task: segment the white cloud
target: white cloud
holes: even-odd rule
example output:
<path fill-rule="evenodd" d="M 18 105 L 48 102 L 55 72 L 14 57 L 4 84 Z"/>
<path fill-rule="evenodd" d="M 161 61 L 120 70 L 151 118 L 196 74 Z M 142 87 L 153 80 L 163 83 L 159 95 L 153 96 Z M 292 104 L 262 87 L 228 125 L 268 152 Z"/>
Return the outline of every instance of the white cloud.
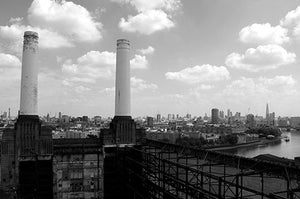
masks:
<path fill-rule="evenodd" d="M 100 31 L 103 25 L 99 22 L 95 21 L 90 12 L 85 8 L 80 5 L 74 3 L 70 1 L 60 0 L 62 1 L 44 0 L 34 0 L 28 10 L 28 17 L 29 21 L 32 25 L 56 31 L 68 36 L 72 40 L 84 42 L 92 42 L 100 40 L 102 36 Z"/>
<path fill-rule="evenodd" d="M 115 69 L 116 57 L 115 53 L 106 51 L 101 52 L 97 51 L 90 51 L 82 56 L 78 58 L 74 64 L 71 60 L 67 60 L 63 63 L 62 67 L 62 71 L 63 71 L 67 78 L 65 80 L 65 85 L 69 85 L 73 82 L 91 83 L 95 83 L 97 79 L 101 78 L 108 79 L 112 78 L 113 72 Z"/>
<path fill-rule="evenodd" d="M 10 54 L 0 53 L 0 81 L 1 79 L 0 87 L 1 93 L 0 104 L 4 106 L 5 107 L 11 107 L 12 110 L 17 110 L 16 106 L 19 104 L 19 97 L 21 73 L 21 63 L 19 59 L 15 56 Z"/>
<path fill-rule="evenodd" d="M 167 79 L 176 80 L 191 84 L 199 83 L 210 82 L 225 80 L 230 79 L 230 74 L 226 67 L 222 66 L 214 66 L 207 64 L 199 66 L 197 65 L 193 67 L 189 67 L 177 72 L 167 72 L 165 75 Z"/>
<path fill-rule="evenodd" d="M 264 77 L 260 77 L 259 80 L 262 84 L 270 88 L 278 89 L 279 88 L 283 86 L 284 87 L 291 87 L 295 86 L 296 82 L 296 81 L 291 75 L 289 76 L 276 76 L 273 78 L 269 79 Z"/>
<path fill-rule="evenodd" d="M 230 84 L 226 86 L 222 93 L 222 97 L 230 96 L 234 98 L 238 98 L 242 100 L 252 99 L 255 101 L 260 101 L 264 100 L 265 101 L 271 97 L 277 97 L 279 100 L 281 96 L 286 96 L 297 93 L 295 89 L 296 80 L 291 76 L 276 76 L 272 78 L 261 77 L 257 78 L 248 78 L 242 77 L 239 79 L 234 81 Z"/>
<path fill-rule="evenodd" d="M 115 87 L 111 87 L 109 88 L 105 88 L 99 91 L 100 93 L 104 93 L 113 94 L 115 93 Z"/>
<path fill-rule="evenodd" d="M 10 25 L 0 26 L 0 37 L 2 37 L 7 45 L 8 50 L 20 53 L 22 48 L 23 35 L 25 31 L 30 30 L 37 32 L 39 35 L 39 47 L 43 49 L 52 49 L 66 47 L 74 47 L 76 42 L 94 42 L 100 40 L 102 37 L 101 32 L 102 24 L 94 19 L 89 11 L 85 8 L 72 2 L 69 2 L 64 0 L 60 1 L 46 0 L 34 0 L 28 10 L 28 17 L 29 25 L 25 25 L 23 19 L 19 17 L 10 19 L 9 21 Z"/>
<path fill-rule="evenodd" d="M 124 3 L 128 3 L 130 4 L 138 10 L 136 11 L 143 12 L 148 10 L 157 9 L 161 9 L 163 10 L 172 12 L 178 10 L 182 5 L 180 0 L 150 0 L 152 1 L 146 0 L 111 0 L 114 2 L 121 3 L 126 4 Z"/>
<path fill-rule="evenodd" d="M 256 49 L 252 48 L 248 49 L 244 54 L 233 53 L 227 56 L 225 61 L 226 65 L 231 67 L 233 68 L 242 69 L 254 72 L 278 68 L 279 66 L 284 65 L 290 64 L 295 62 L 296 55 L 293 53 L 287 52 L 283 47 L 276 45 L 261 45 L 263 46 L 258 46 Z"/>
<path fill-rule="evenodd" d="M 299 5 L 296 9 L 289 12 L 286 15 L 280 22 L 281 25 L 288 28 L 292 29 L 292 31 L 293 35 L 299 39 L 300 37 L 300 7 Z"/>
<path fill-rule="evenodd" d="M 155 91 L 158 87 L 157 85 L 153 83 L 149 83 L 142 79 L 134 77 L 131 77 L 130 81 L 132 92 L 137 93 L 141 91 L 148 90 Z M 105 88 L 101 90 L 100 89 L 100 93 L 103 93 L 114 94 L 115 90 L 115 87 L 108 87 L 110 88 Z"/>
<path fill-rule="evenodd" d="M 128 20 L 123 19 L 122 17 L 119 23 L 119 26 L 123 32 L 138 32 L 142 34 L 149 35 L 158 31 L 171 28 L 175 26 L 175 25 L 168 15 L 163 11 L 161 10 L 148 10 L 139 14 L 135 16 L 128 16 Z"/>
<path fill-rule="evenodd" d="M 245 43 L 264 44 L 282 44 L 289 41 L 289 37 L 287 35 L 288 30 L 278 25 L 279 26 L 272 27 L 269 23 L 261 24 L 256 24 L 256 23 L 249 26 L 247 26 L 242 29 L 239 33 L 239 40 Z"/>
<path fill-rule="evenodd" d="M 91 89 L 80 85 L 80 86 L 75 87 L 74 91 L 75 89 L 75 92 L 80 93 L 87 92 L 85 91 L 90 91 Z"/>
<path fill-rule="evenodd" d="M 3 39 L 7 40 L 10 44 L 10 50 L 14 51 L 15 52 L 20 52 L 22 49 L 23 36 L 25 31 L 29 30 L 37 32 L 39 35 L 39 47 L 42 48 L 55 48 L 68 47 L 72 47 L 73 45 L 67 38 L 63 36 L 56 32 L 49 31 L 49 30 L 36 27 L 28 26 L 17 24 L 13 24 L 9 26 L 0 26 L 0 35 Z"/>
<path fill-rule="evenodd" d="M 148 67 L 148 61 L 145 56 L 137 55 L 136 54 L 134 58 L 130 60 L 130 65 L 132 69 L 147 69 Z"/>
<path fill-rule="evenodd" d="M 122 31 L 127 32 L 138 32 L 142 34 L 149 35 L 162 30 L 169 29 L 175 26 L 172 18 L 182 6 L 181 0 L 150 0 L 152 1 L 144 0 L 111 0 L 111 1 L 123 4 L 129 4 L 133 6 L 137 10 L 138 14 L 134 15 L 135 16 L 129 15 L 126 21 L 125 17 L 121 19 L 119 23 L 119 27 Z"/>
<path fill-rule="evenodd" d="M 213 86 L 211 85 L 201 84 L 203 85 L 200 85 L 199 89 L 204 90 L 209 90 L 213 88 Z"/>
<path fill-rule="evenodd" d="M 299 24 L 300 18 L 300 6 L 298 6 L 295 10 L 289 11 L 283 19 L 281 19 L 280 24 L 283 26 L 297 26 Z"/>
<path fill-rule="evenodd" d="M 138 50 L 141 54 L 145 55 L 149 54 L 153 54 L 155 50 L 152 46 L 148 46 L 147 48 Z"/>
<path fill-rule="evenodd" d="M 132 89 L 135 92 L 142 91 L 147 89 L 151 90 L 155 90 L 159 87 L 155 84 L 146 82 L 145 80 L 139 78 L 133 77 L 132 76 L 130 80 Z"/>
<path fill-rule="evenodd" d="M 16 56 L 8 54 L 2 53 L 0 53 L 0 69 L 4 67 L 19 67 L 21 66 L 21 62 L 20 62 L 19 58 L 16 57 Z"/>

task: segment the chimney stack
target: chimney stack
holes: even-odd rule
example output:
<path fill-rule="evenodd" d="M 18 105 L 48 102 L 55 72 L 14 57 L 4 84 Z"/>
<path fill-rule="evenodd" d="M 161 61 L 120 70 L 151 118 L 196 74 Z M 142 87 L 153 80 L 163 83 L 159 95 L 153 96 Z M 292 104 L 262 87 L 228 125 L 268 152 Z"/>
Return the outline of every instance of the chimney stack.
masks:
<path fill-rule="evenodd" d="M 129 58 L 130 48 L 130 43 L 128 40 L 124 39 L 119 39 L 118 41 L 117 39 L 116 71 L 116 79 L 115 100 L 115 116 L 131 116 L 130 105 L 130 62 Z"/>
<path fill-rule="evenodd" d="M 37 105 L 38 85 L 38 68 L 36 64 L 37 53 L 38 47 L 38 33 L 31 31 L 26 31 L 24 34 L 23 52 L 22 63 L 21 89 L 20 110 L 20 115 L 38 115 Z"/>

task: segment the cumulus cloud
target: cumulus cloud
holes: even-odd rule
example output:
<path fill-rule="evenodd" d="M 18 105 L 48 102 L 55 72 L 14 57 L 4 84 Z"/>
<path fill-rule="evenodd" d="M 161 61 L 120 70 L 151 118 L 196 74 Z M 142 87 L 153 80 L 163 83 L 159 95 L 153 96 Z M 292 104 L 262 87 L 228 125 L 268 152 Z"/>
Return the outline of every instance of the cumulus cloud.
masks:
<path fill-rule="evenodd" d="M 87 92 L 85 91 L 90 91 L 91 89 L 87 87 L 81 86 L 82 85 L 75 87 L 75 90 L 74 88 L 75 92 L 80 93 Z"/>
<path fill-rule="evenodd" d="M 111 1 L 124 4 L 128 3 L 132 5 L 137 11 L 141 12 L 154 9 L 160 9 L 168 11 L 175 11 L 179 9 L 182 5 L 180 0 L 150 0 L 152 1 L 144 0 L 111 0 Z"/>
<path fill-rule="evenodd" d="M 90 51 L 82 56 L 78 58 L 74 63 L 70 59 L 65 61 L 62 65 L 62 72 L 64 72 L 67 78 L 64 81 L 64 85 L 70 85 L 75 82 L 90 83 L 95 83 L 97 79 L 102 78 L 111 78 L 113 74 L 114 68 L 116 61 L 115 62 L 116 57 L 115 53 L 106 51 L 101 52 L 97 51 Z"/>
<path fill-rule="evenodd" d="M 260 82 L 264 85 L 270 88 L 279 89 L 277 88 L 284 87 L 291 87 L 295 86 L 296 82 L 296 80 L 291 76 L 293 75 L 288 75 L 290 76 L 276 76 L 273 78 L 269 78 L 261 77 L 259 78 L 259 82 Z"/>
<path fill-rule="evenodd" d="M 34 0 L 28 10 L 28 17 L 29 21 L 32 25 L 40 27 L 54 30 L 66 35 L 71 39 L 76 41 L 91 42 L 97 41 L 102 38 L 101 32 L 102 24 L 99 22 L 95 21 L 90 12 L 85 8 L 81 6 L 70 1 L 66 1 L 64 0 L 60 1 L 46 0 Z"/>
<path fill-rule="evenodd" d="M 155 50 L 152 46 L 148 46 L 147 48 L 138 50 L 141 54 L 145 55 L 149 54 L 153 54 Z"/>
<path fill-rule="evenodd" d="M 226 65 L 231 67 L 233 68 L 242 69 L 254 72 L 278 68 L 280 66 L 290 64 L 295 62 L 296 55 L 293 53 L 288 52 L 282 47 L 278 45 L 262 45 L 255 48 L 257 49 L 251 48 L 246 50 L 245 54 L 232 53 L 226 57 L 226 62 L 225 60 Z"/>
<path fill-rule="evenodd" d="M 4 105 L 7 107 L 11 107 L 13 111 L 13 108 L 14 110 L 19 101 L 19 91 L 20 87 L 21 71 L 21 63 L 19 59 L 15 56 L 10 54 L 2 53 L 0 53 L 0 78 L 1 82 L 0 87 L 1 93 L 0 104 Z"/>
<path fill-rule="evenodd" d="M 261 77 L 257 78 L 250 78 L 242 77 L 239 79 L 234 81 L 230 84 L 226 86 L 222 93 L 223 96 L 228 96 L 235 97 L 243 99 L 249 98 L 254 100 L 258 100 L 267 99 L 271 96 L 277 96 L 294 94 L 296 92 L 295 89 L 296 80 L 290 75 L 288 76 L 276 76 L 272 78 Z"/>
<path fill-rule="evenodd" d="M 292 32 L 295 37 L 300 38 L 300 7 L 299 5 L 296 9 L 289 12 L 286 15 L 280 22 L 281 25 L 289 28 L 292 29 Z"/>
<path fill-rule="evenodd" d="M 130 60 L 130 65 L 132 69 L 147 69 L 148 67 L 148 61 L 145 56 L 137 55 L 136 54 L 134 58 Z"/>
<path fill-rule="evenodd" d="M 209 90 L 213 88 L 213 86 L 211 85 L 201 84 L 203 85 L 200 85 L 199 89 L 204 90 Z"/>
<path fill-rule="evenodd" d="M 256 23 L 249 26 L 244 27 L 239 33 L 239 40 L 245 43 L 264 44 L 282 44 L 289 41 L 289 37 L 287 36 L 288 30 L 278 25 L 278 26 L 273 27 L 268 23 L 262 24 L 258 24 Z"/>
<path fill-rule="evenodd" d="M 8 54 L 2 53 L 0 53 L 0 69 L 5 67 L 6 68 L 13 67 L 17 67 L 21 66 L 21 62 L 20 62 L 19 58 L 16 57 L 16 56 Z"/>
<path fill-rule="evenodd" d="M 143 0 L 111 0 L 111 1 L 123 4 L 129 4 L 133 6 L 137 10 L 138 14 L 134 15 L 129 15 L 127 19 L 121 18 L 119 23 L 119 27 L 122 31 L 127 32 L 137 32 L 142 34 L 149 35 L 162 30 L 169 29 L 175 26 L 175 24 L 172 18 L 176 12 L 180 9 L 182 5 L 180 0 L 155 0 L 151 1 Z"/>
<path fill-rule="evenodd" d="M 74 47 L 76 42 L 94 42 L 100 40 L 102 37 L 101 32 L 102 28 L 102 24 L 94 19 L 89 11 L 85 8 L 72 2 L 69 2 L 64 0 L 60 1 L 46 0 L 34 0 L 28 10 L 28 18 L 29 24 L 25 26 L 23 19 L 19 17 L 10 19 L 9 21 L 10 25 L 0 26 L 0 35 L 8 45 L 8 50 L 15 52 L 21 52 L 22 47 L 23 35 L 26 30 L 31 30 L 39 33 L 39 48 L 45 48 L 52 49 L 64 47 Z"/>
<path fill-rule="evenodd" d="M 130 82 L 132 91 L 135 93 L 137 93 L 141 91 L 148 90 L 154 91 L 159 87 L 156 84 L 152 83 L 150 83 L 142 79 L 135 77 L 131 77 Z M 110 88 L 105 88 L 101 90 L 100 89 L 100 93 L 104 93 L 113 94 L 115 91 L 115 87 L 108 87 Z"/>
<path fill-rule="evenodd" d="M 167 79 L 181 81 L 190 84 L 219 81 L 231 79 L 230 78 L 230 74 L 226 67 L 222 66 L 214 66 L 207 64 L 203 65 L 200 65 L 202 66 L 197 65 L 193 67 L 189 67 L 177 72 L 167 72 L 165 75 Z"/>
<path fill-rule="evenodd" d="M 139 14 L 135 16 L 128 16 L 128 19 L 121 18 L 121 20 L 119 23 L 119 27 L 120 27 L 122 31 L 127 32 L 140 32 L 138 33 L 149 35 L 155 32 L 160 31 L 164 29 L 168 29 L 174 27 L 175 25 L 173 22 L 165 12 L 160 10 L 148 10 Z"/>
<path fill-rule="evenodd" d="M 298 6 L 295 10 L 289 11 L 283 19 L 281 19 L 280 24 L 283 26 L 297 26 L 299 24 L 300 18 L 300 6 Z"/>
<path fill-rule="evenodd" d="M 155 90 L 159 87 L 155 84 L 146 82 L 145 80 L 139 78 L 133 77 L 131 77 L 130 82 L 131 82 L 131 86 L 134 92 L 142 91 L 147 89 L 150 90 Z"/>
<path fill-rule="evenodd" d="M 0 36 L 4 39 L 6 39 L 9 43 L 10 41 L 10 50 L 17 52 L 21 51 L 22 47 L 23 36 L 25 31 L 29 30 L 37 32 L 39 35 L 39 47 L 42 48 L 53 48 L 68 47 L 72 47 L 73 45 L 67 38 L 63 36 L 56 32 L 53 32 L 49 30 L 36 27 L 28 26 L 17 24 L 13 24 L 9 26 L 0 26 Z"/>

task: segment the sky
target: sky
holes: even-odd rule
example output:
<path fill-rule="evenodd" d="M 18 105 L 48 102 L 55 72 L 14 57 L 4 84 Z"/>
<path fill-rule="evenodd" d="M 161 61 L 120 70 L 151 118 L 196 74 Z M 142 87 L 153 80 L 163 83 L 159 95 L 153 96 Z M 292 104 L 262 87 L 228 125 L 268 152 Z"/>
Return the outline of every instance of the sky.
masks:
<path fill-rule="evenodd" d="M 8 0 L 0 2 L 0 113 L 11 108 L 11 114 L 16 115 L 19 108 L 23 33 L 28 29 L 39 33 L 39 50 L 38 54 L 39 78 L 38 103 L 39 115 L 58 116 L 58 112 L 68 115 L 77 116 L 87 115 L 91 117 L 97 115 L 105 117 L 114 117 L 114 96 L 116 40 L 122 38 L 130 40 L 131 46 L 130 56 L 131 72 L 131 106 L 132 116 L 154 116 L 159 113 L 163 115 L 172 114 L 203 116 L 206 112 L 209 116 L 212 108 L 217 108 L 226 112 L 228 108 L 234 113 L 264 115 L 267 102 L 271 113 L 275 112 L 277 116 L 300 116 L 300 70 L 299 66 L 300 50 L 300 5 L 298 0 L 152 0 L 55 0 Z"/>

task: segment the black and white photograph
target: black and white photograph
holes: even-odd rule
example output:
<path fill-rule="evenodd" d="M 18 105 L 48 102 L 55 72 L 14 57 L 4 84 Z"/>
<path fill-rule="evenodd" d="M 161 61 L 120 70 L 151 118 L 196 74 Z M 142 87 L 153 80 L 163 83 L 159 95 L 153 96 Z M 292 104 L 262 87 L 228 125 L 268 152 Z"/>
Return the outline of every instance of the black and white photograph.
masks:
<path fill-rule="evenodd" d="M 212 199 L 300 199 L 300 0 L 0 0 L 0 199 Z"/>

